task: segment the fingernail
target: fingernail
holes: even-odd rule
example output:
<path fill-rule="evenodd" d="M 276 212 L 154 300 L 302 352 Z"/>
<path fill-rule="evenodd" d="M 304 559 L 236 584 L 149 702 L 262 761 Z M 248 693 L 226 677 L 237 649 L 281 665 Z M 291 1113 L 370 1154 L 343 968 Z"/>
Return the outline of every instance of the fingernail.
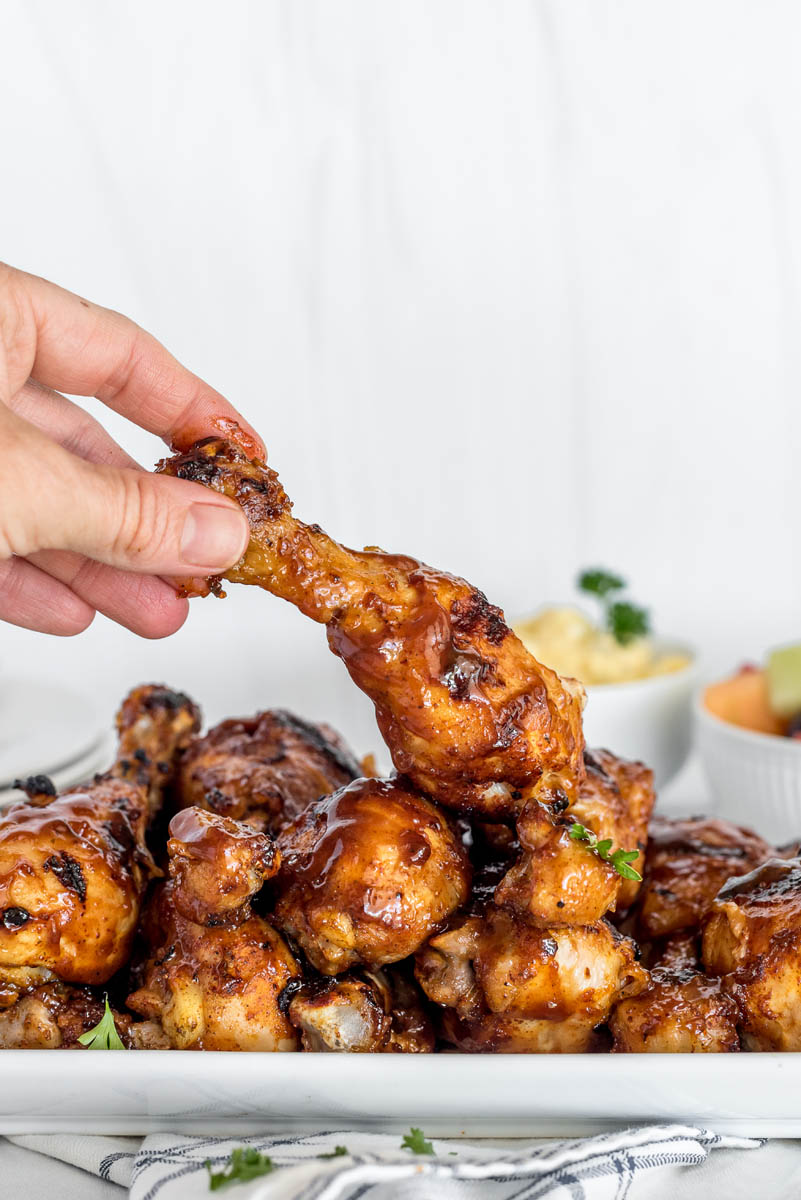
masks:
<path fill-rule="evenodd" d="M 196 503 L 190 506 L 185 517 L 180 546 L 183 561 L 189 567 L 201 568 L 207 571 L 219 571 L 231 566 L 243 555 L 249 536 L 244 514 L 223 506 Z"/>

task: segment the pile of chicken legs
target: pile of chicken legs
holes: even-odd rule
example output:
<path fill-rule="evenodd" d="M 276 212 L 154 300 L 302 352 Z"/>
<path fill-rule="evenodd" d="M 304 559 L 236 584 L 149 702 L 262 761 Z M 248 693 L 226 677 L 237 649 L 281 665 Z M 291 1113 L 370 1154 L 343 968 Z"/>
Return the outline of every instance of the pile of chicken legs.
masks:
<path fill-rule="evenodd" d="M 326 626 L 329 645 L 371 701 L 395 769 L 385 780 L 357 760 L 336 732 L 278 709 L 224 721 L 202 735 L 198 708 L 187 696 L 160 685 L 139 686 L 122 702 L 117 759 L 106 775 L 59 795 L 44 775 L 22 781 L 27 798 L 0 817 L 0 1047 L 71 1048 L 102 1019 L 107 994 L 119 1037 L 128 1049 L 396 1052 L 675 1052 L 801 1049 L 801 865 L 796 846 L 774 849 L 752 832 L 713 819 L 653 819 L 654 787 L 648 767 L 583 747 L 583 689 L 533 659 L 483 594 L 464 581 L 404 556 L 349 550 L 296 517 L 275 472 L 230 441 L 211 438 L 161 463 L 160 470 L 210 486 L 241 504 L 251 528 L 250 545 L 225 580 L 259 585 Z M 221 579 L 186 582 L 186 591 L 221 593 Z"/>

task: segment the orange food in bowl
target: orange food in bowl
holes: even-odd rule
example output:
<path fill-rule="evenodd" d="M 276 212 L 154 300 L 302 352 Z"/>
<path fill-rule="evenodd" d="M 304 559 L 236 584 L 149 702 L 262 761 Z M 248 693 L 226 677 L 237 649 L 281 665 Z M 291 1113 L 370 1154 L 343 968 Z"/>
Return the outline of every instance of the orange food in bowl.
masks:
<path fill-rule="evenodd" d="M 771 709 L 766 672 L 754 666 L 743 666 L 735 676 L 708 686 L 704 693 L 704 705 L 711 713 L 736 726 L 760 732 L 782 736 L 786 733 L 786 723 Z"/>

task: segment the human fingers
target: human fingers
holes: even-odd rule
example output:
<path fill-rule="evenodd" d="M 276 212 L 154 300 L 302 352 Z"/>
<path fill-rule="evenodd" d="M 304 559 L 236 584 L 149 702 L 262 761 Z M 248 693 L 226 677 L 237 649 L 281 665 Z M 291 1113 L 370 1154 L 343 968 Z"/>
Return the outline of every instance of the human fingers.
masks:
<path fill-rule="evenodd" d="M 160 638 L 175 632 L 184 622 L 188 613 L 188 602 L 176 593 L 174 586 L 154 576 L 136 574 L 107 566 L 70 551 L 44 550 L 31 554 L 27 560 L 68 587 L 92 608 L 143 637 Z M 109 465 L 136 468 L 137 464 L 114 440 L 99 423 L 76 404 L 51 389 L 30 380 L 10 401 L 13 411 L 48 434 L 65 449 L 89 461 Z"/>
<path fill-rule="evenodd" d="M 154 337 L 120 314 L 87 301 L 39 277 L 0 264 L 0 328 L 9 356 L 9 391 L 17 391 L 30 375 L 46 386 L 79 395 L 91 395 L 179 449 L 204 436 L 227 434 L 252 456 L 264 456 L 264 447 L 256 433 L 222 395 L 180 364 Z"/>
<path fill-rule="evenodd" d="M 78 405 L 56 391 L 31 379 L 8 401 L 8 407 L 19 416 L 42 431 L 68 451 L 92 462 L 121 467 L 137 468 L 138 464 L 108 433 L 100 423 Z"/>
<path fill-rule="evenodd" d="M 153 639 L 169 636 L 182 626 L 188 614 L 188 601 L 177 594 L 174 586 L 155 576 L 138 574 L 111 567 L 70 551 L 46 550 L 31 554 L 27 560 L 56 580 L 64 584 L 90 607 L 142 637 Z"/>
<path fill-rule="evenodd" d="M 0 434 L 4 447 L 4 470 L 0 476 L 0 558 L 23 557 L 48 549 L 69 550 L 112 566 L 139 573 L 182 577 L 220 573 L 239 559 L 250 536 L 244 515 L 234 503 L 187 481 L 135 470 L 92 464 L 71 454 L 0 405 Z"/>
<path fill-rule="evenodd" d="M 23 559 L 13 557 L 0 561 L 0 620 L 35 631 L 64 636 L 72 636 L 86 629 L 95 615 L 94 610 L 67 587 Z"/>

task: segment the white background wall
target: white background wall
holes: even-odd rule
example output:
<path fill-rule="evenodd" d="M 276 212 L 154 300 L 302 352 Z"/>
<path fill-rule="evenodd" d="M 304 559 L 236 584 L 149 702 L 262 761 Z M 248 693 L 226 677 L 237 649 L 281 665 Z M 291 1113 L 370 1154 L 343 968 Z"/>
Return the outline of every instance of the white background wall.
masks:
<path fill-rule="evenodd" d="M 0 10 L 0 256 L 133 316 L 230 398 L 262 432 L 298 512 L 349 542 L 403 549 L 469 577 L 512 613 L 567 594 L 577 567 L 598 562 L 623 570 L 664 631 L 694 639 L 720 662 L 801 632 L 801 569 L 799 484 L 801 365 L 801 7 L 792 0 L 561 0 L 435 0 L 230 0 L 226 3 L 3 0 Z M 337 721 L 364 743 L 372 737 L 364 701 L 353 697 L 319 630 L 262 594 L 234 588 L 226 603 L 197 602 L 185 630 L 166 643 L 145 643 L 99 619 L 83 637 L 67 642 L 0 627 L 0 659 L 6 674 L 72 676 L 110 703 L 136 678 L 160 677 L 195 690 L 211 716 L 288 699 L 309 713 Z M 153 439 L 110 414 L 106 424 L 146 464 L 161 454 Z"/>

